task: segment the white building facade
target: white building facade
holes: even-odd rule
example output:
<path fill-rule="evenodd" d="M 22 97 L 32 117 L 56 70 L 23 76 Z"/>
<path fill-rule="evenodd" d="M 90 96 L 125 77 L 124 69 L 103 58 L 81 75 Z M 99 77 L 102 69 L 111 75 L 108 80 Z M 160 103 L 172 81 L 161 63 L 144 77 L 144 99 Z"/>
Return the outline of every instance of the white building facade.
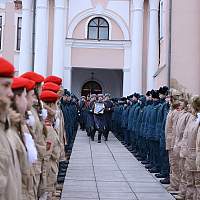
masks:
<path fill-rule="evenodd" d="M 144 92 L 148 89 L 154 89 L 159 88 L 160 84 L 165 85 L 169 84 L 168 77 L 169 54 L 167 53 L 169 48 L 169 0 L 164 1 L 162 0 L 23 0 L 11 1 L 1 0 L 0 7 L 0 16 L 2 20 L 2 32 L 1 41 L 6 45 L 0 50 L 0 55 L 5 57 L 15 64 L 19 74 L 32 70 L 45 76 L 53 74 L 63 78 L 63 87 L 69 89 L 78 96 L 93 93 L 108 92 L 115 96 L 125 96 L 134 92 Z M 20 43 L 20 48 L 13 48 L 18 40 Z M 13 30 L 15 37 L 5 34 Z M 161 82 L 160 77 L 163 77 Z"/>

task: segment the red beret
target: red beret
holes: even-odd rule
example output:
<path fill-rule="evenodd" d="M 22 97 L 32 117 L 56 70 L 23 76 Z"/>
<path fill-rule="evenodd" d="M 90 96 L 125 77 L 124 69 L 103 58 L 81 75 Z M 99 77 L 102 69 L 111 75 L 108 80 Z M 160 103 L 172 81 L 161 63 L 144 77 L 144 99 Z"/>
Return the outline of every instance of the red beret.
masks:
<path fill-rule="evenodd" d="M 0 77 L 4 77 L 7 78 L 5 77 L 12 78 L 14 76 L 15 70 L 14 66 L 9 62 L 2 57 L 0 57 Z"/>
<path fill-rule="evenodd" d="M 42 90 L 47 90 L 52 91 L 57 93 L 60 89 L 60 86 L 54 83 L 48 82 L 44 84 L 42 88 Z"/>
<path fill-rule="evenodd" d="M 26 88 L 27 83 L 28 85 L 29 80 L 25 78 L 21 77 L 15 77 L 14 76 L 13 81 L 11 88 L 14 90 L 22 88 Z"/>
<path fill-rule="evenodd" d="M 44 77 L 41 75 L 37 73 L 30 71 L 31 72 L 27 72 L 21 75 L 21 77 L 29 79 L 33 81 L 35 81 L 35 83 L 42 83 L 44 81 Z"/>
<path fill-rule="evenodd" d="M 60 77 L 54 76 L 49 76 L 44 80 L 45 84 L 47 82 L 52 82 L 58 85 L 61 85 L 62 83 L 62 79 Z"/>
<path fill-rule="evenodd" d="M 34 89 L 35 87 L 35 82 L 31 80 L 27 79 L 28 81 L 26 85 L 27 92 L 28 91 L 30 91 Z"/>
<path fill-rule="evenodd" d="M 51 91 L 45 90 L 44 92 L 43 90 L 40 96 L 40 99 L 45 102 L 52 102 L 53 103 L 57 101 L 59 97 L 57 93 L 56 95 L 56 93 Z"/>

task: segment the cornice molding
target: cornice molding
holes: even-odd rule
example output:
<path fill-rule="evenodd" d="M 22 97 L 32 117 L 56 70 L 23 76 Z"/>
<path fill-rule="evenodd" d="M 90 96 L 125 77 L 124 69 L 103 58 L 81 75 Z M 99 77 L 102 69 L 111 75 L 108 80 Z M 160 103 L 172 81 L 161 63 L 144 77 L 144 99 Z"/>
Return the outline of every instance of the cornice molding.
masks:
<path fill-rule="evenodd" d="M 128 41 L 122 40 L 124 41 L 112 40 L 103 40 L 99 41 L 95 40 L 80 40 L 71 38 L 67 38 L 66 41 L 66 45 L 69 46 L 77 48 L 100 48 L 117 49 L 123 49 L 131 47 L 131 41 L 127 40 Z"/>

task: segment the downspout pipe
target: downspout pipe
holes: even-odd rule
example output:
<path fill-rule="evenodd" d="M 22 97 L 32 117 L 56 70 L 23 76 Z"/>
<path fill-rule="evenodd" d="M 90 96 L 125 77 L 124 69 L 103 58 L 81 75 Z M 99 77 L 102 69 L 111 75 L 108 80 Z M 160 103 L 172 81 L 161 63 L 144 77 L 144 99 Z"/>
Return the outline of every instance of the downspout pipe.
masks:
<path fill-rule="evenodd" d="M 169 33 L 168 48 L 168 86 L 170 89 L 171 85 L 171 59 L 172 43 L 172 37 L 171 39 L 172 35 L 172 0 L 169 0 Z"/>
<path fill-rule="evenodd" d="M 35 51 L 35 28 L 36 14 L 36 1 L 38 0 L 33 0 L 33 21 L 32 36 L 32 71 L 34 71 L 34 65 Z"/>

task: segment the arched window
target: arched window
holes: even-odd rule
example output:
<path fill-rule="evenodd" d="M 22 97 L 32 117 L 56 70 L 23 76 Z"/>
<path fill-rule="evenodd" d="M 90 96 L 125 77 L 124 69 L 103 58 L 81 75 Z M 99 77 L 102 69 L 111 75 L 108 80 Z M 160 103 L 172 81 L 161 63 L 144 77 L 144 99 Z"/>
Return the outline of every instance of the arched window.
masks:
<path fill-rule="evenodd" d="M 88 25 L 88 36 L 87 34 L 88 39 L 101 40 L 109 40 L 109 25 L 107 21 L 104 18 L 98 17 L 91 19 Z"/>
<path fill-rule="evenodd" d="M 102 88 L 100 84 L 98 82 L 94 81 L 89 81 L 85 83 L 82 88 L 81 95 L 83 96 L 87 96 L 93 94 L 98 94 L 102 93 Z"/>

